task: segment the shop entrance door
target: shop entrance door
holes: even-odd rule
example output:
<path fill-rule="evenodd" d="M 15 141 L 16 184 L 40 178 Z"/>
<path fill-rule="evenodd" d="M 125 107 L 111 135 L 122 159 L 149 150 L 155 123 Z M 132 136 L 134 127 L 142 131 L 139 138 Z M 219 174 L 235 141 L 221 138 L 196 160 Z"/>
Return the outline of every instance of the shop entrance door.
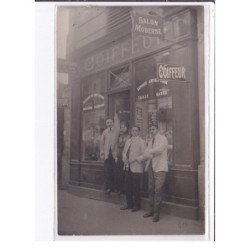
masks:
<path fill-rule="evenodd" d="M 117 114 L 120 121 L 120 122 L 125 121 L 130 123 L 131 118 L 130 105 L 130 90 L 126 90 L 126 91 L 119 92 L 114 94 L 110 94 L 109 99 L 109 116 L 113 118 L 114 118 L 115 114 Z"/>

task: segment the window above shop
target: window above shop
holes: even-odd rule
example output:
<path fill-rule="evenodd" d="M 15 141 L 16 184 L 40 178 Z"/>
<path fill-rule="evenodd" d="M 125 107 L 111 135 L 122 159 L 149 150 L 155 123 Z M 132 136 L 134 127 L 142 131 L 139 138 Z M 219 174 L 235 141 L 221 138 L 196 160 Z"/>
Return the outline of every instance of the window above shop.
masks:
<path fill-rule="evenodd" d="M 115 31 L 119 37 L 119 33 L 116 31 L 124 30 L 122 31 L 131 29 L 131 20 L 130 16 L 131 6 L 112 6 L 106 7 L 102 6 L 94 6 L 90 7 L 79 7 L 74 10 L 76 11 L 72 13 L 76 30 L 76 47 L 78 48 L 95 43 L 99 40 L 104 38 L 107 39 L 107 42 L 112 42 L 109 38 Z M 103 40 L 102 43 L 103 46 Z"/>
<path fill-rule="evenodd" d="M 115 70 L 109 71 L 110 73 L 110 89 L 116 89 L 125 87 L 130 86 L 129 73 L 129 65 L 127 65 Z"/>

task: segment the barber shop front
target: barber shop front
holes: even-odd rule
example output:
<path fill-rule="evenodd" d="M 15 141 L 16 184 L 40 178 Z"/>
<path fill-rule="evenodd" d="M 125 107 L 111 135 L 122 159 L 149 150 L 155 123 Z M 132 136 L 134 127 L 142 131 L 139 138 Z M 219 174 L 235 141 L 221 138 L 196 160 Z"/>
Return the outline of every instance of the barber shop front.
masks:
<path fill-rule="evenodd" d="M 183 217 L 195 219 L 199 219 L 199 195 L 198 178 L 198 168 L 201 159 L 200 150 L 200 111 L 199 84 L 203 86 L 199 70 L 201 61 L 198 57 L 198 51 L 200 51 L 199 36 L 199 9 L 188 7 L 157 7 L 163 23 L 163 33 L 161 37 L 157 34 L 139 35 L 132 32 L 131 23 L 132 14 L 128 16 L 128 21 L 118 29 L 114 28 L 105 35 L 98 37 L 90 43 L 80 46 L 76 46 L 69 54 L 70 59 L 77 63 L 78 73 L 69 75 L 69 80 L 71 87 L 71 130 L 70 153 L 70 182 L 69 189 L 73 192 L 91 198 L 114 202 L 122 204 L 122 198 L 113 194 L 109 197 L 103 192 L 105 185 L 105 172 L 104 164 L 100 157 L 100 138 L 106 126 L 105 118 L 117 115 L 120 121 L 126 121 L 131 125 L 137 125 L 141 128 L 140 135 L 147 142 L 149 125 L 157 123 L 160 133 L 167 137 L 169 146 L 168 153 L 169 170 L 164 190 L 163 212 Z M 147 173 L 144 173 L 142 187 L 143 206 L 147 207 Z M 139 15 L 148 15 L 143 8 L 139 9 L 132 9 Z M 118 12 L 120 7 L 111 7 Z M 74 15 L 74 22 L 79 21 Z M 80 32 L 80 28 L 76 32 Z"/>

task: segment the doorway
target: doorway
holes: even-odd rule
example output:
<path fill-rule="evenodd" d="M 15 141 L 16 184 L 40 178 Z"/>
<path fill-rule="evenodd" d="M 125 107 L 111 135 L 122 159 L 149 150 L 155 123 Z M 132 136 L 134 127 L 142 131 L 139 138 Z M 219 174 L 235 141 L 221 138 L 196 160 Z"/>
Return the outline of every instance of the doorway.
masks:
<path fill-rule="evenodd" d="M 129 123 L 130 123 L 131 119 L 130 104 L 130 90 L 127 90 L 112 94 L 109 95 L 109 116 L 113 118 L 115 115 L 116 114 L 117 114 L 120 121 L 120 122 L 125 121 Z"/>

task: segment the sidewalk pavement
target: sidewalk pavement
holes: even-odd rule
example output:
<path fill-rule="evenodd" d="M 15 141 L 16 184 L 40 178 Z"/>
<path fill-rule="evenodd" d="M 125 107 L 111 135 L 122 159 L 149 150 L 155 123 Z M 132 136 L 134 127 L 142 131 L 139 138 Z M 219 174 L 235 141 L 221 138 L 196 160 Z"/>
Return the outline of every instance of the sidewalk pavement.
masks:
<path fill-rule="evenodd" d="M 141 210 L 132 213 L 131 210 L 120 210 L 120 205 L 76 196 L 71 194 L 66 191 L 58 191 L 58 234 L 61 235 L 202 235 L 203 233 L 204 223 L 200 221 L 191 220 L 163 214 L 160 215 L 160 221 L 156 223 L 152 223 L 152 217 L 146 218 L 142 218 L 145 211 Z"/>

